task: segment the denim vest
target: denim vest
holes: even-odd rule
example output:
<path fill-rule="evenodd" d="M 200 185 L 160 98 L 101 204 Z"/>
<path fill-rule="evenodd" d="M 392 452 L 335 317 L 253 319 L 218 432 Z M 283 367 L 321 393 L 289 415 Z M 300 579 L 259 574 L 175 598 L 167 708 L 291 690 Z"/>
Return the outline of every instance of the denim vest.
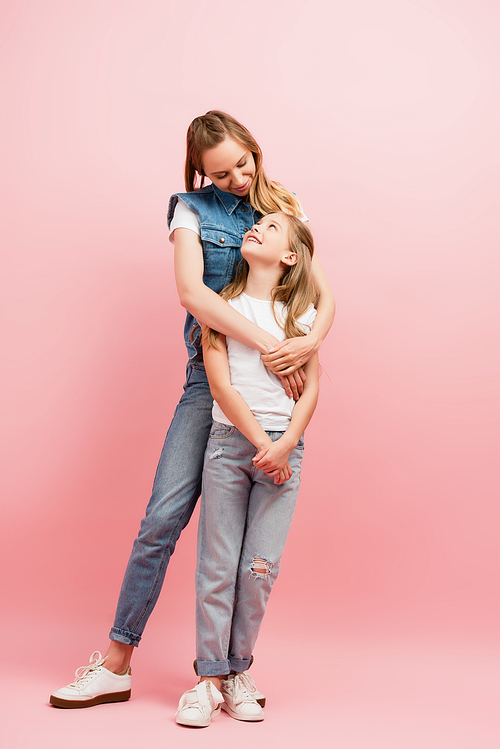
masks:
<path fill-rule="evenodd" d="M 197 213 L 200 219 L 204 266 L 203 283 L 218 294 L 234 277 L 236 268 L 241 258 L 240 248 L 243 236 L 263 215 L 242 199 L 230 193 L 223 191 L 211 184 L 196 191 L 185 193 L 178 193 L 171 196 L 168 209 L 167 220 L 169 228 L 179 198 Z M 184 338 L 190 360 L 202 361 L 201 332 L 198 327 L 194 334 L 194 341 L 192 333 L 199 323 L 188 311 L 184 329 Z"/>

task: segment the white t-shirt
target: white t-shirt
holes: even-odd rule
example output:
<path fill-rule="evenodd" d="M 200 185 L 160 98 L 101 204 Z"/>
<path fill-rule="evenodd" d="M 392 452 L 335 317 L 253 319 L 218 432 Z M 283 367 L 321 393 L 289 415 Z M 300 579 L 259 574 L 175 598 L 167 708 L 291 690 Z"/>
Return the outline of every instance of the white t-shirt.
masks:
<path fill-rule="evenodd" d="M 266 368 L 262 362 L 260 352 L 227 336 L 226 338 L 231 384 L 242 397 L 263 429 L 267 431 L 285 431 L 289 425 L 295 401 L 287 396 L 279 377 Z M 251 321 L 272 334 L 281 342 L 285 337 L 283 329 L 278 325 L 273 315 L 272 302 L 254 299 L 243 292 L 239 297 L 229 300 L 229 304 Z M 316 309 L 311 305 L 304 315 L 298 321 L 307 334 L 310 330 L 316 316 Z M 214 400 L 212 415 L 214 420 L 227 425 L 233 425 Z M 278 317 L 283 314 L 283 304 L 278 302 L 275 307 Z"/>
<path fill-rule="evenodd" d="M 170 226 L 169 240 L 172 244 L 174 240 L 173 233 L 176 228 L 188 228 L 195 232 L 201 237 L 201 229 L 199 216 L 197 212 L 185 203 L 182 199 L 178 199 Z"/>

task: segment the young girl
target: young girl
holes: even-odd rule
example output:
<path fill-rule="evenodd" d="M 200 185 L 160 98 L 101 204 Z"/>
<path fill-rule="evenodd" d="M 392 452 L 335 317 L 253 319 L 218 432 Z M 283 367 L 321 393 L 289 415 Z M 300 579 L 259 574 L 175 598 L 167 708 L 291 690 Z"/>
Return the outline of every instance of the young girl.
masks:
<path fill-rule="evenodd" d="M 269 368 L 283 376 L 285 387 L 297 397 L 302 385 L 301 367 L 319 348 L 333 321 L 334 301 L 318 259 L 313 260 L 313 274 L 319 290 L 316 318 L 313 329 L 308 335 L 279 342 L 276 337 L 247 319 L 220 297 L 219 293 L 233 278 L 240 256 L 239 248 L 245 232 L 265 213 L 278 210 L 300 216 L 302 212 L 295 195 L 268 178 L 264 170 L 261 149 L 249 131 L 231 116 L 219 111 L 211 111 L 192 121 L 188 129 L 185 174 L 186 192 L 173 195 L 169 203 L 168 221 L 175 252 L 175 272 L 180 301 L 187 311 L 184 336 L 189 358 L 184 389 L 167 434 L 154 480 L 153 491 L 126 569 L 107 650 L 103 658 L 98 650 L 92 654 L 89 666 L 78 669 L 75 681 L 51 694 L 50 702 L 58 707 L 79 708 L 129 699 L 131 691 L 130 662 L 160 593 L 169 561 L 181 532 L 189 521 L 200 493 L 203 459 L 211 424 L 212 399 L 207 381 L 199 337 L 192 335 L 198 320 L 254 349 Z M 206 177 L 212 184 L 203 186 Z"/>
<path fill-rule="evenodd" d="M 214 398 L 212 427 L 205 455 L 196 578 L 197 608 L 197 649 L 196 670 L 201 682 L 182 696 L 175 719 L 182 725 L 207 726 L 221 708 L 238 720 L 263 720 L 264 714 L 249 676 L 243 673 L 251 664 L 253 650 L 272 585 L 277 576 L 298 493 L 303 446 L 302 434 L 314 411 L 318 393 L 318 358 L 316 353 L 305 365 L 306 379 L 303 392 L 297 403 L 287 396 L 280 379 L 264 367 L 258 351 L 238 341 L 209 331 L 204 337 L 203 354 L 211 392 Z M 313 242 L 309 228 L 298 219 L 283 213 L 272 213 L 261 218 L 245 236 L 240 250 L 244 260 L 234 281 L 221 293 L 233 308 L 280 339 L 306 335 L 314 323 L 316 294 L 311 269 Z"/>

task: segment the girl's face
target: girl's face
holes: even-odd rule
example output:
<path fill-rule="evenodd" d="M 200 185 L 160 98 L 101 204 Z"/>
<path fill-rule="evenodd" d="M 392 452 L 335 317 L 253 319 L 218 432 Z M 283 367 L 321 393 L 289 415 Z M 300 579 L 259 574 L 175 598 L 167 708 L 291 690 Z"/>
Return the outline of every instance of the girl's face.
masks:
<path fill-rule="evenodd" d="M 262 264 L 274 265 L 280 263 L 291 265 L 295 264 L 297 260 L 295 253 L 290 252 L 288 230 L 289 232 L 288 222 L 284 214 L 274 213 L 263 216 L 244 236 L 241 251 L 242 255 L 251 266 L 252 262 L 258 261 Z"/>
<path fill-rule="evenodd" d="M 213 148 L 207 150 L 203 153 L 202 162 L 204 173 L 219 189 L 241 197 L 247 196 L 255 176 L 256 168 L 253 154 L 245 146 L 238 142 L 228 138 Z"/>

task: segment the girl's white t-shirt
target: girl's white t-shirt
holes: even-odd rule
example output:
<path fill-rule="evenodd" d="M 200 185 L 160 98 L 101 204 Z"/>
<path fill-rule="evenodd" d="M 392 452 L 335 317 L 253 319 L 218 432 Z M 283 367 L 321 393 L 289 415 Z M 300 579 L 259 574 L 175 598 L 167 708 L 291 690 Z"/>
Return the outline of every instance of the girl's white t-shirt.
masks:
<path fill-rule="evenodd" d="M 279 377 L 266 368 L 262 361 L 260 352 L 227 336 L 226 341 L 231 383 L 249 407 L 259 424 L 267 431 L 285 431 L 289 425 L 295 401 L 287 396 Z M 243 293 L 239 297 L 229 300 L 229 304 L 251 321 L 272 334 L 280 341 L 285 339 L 284 331 L 277 323 L 273 314 L 272 302 L 255 299 Z M 298 322 L 307 334 L 311 329 L 317 313 L 312 304 Z M 227 418 L 218 404 L 214 401 L 212 415 L 214 420 L 227 425 L 232 425 L 231 421 Z M 278 319 L 283 315 L 284 304 L 277 302 L 275 306 Z"/>

